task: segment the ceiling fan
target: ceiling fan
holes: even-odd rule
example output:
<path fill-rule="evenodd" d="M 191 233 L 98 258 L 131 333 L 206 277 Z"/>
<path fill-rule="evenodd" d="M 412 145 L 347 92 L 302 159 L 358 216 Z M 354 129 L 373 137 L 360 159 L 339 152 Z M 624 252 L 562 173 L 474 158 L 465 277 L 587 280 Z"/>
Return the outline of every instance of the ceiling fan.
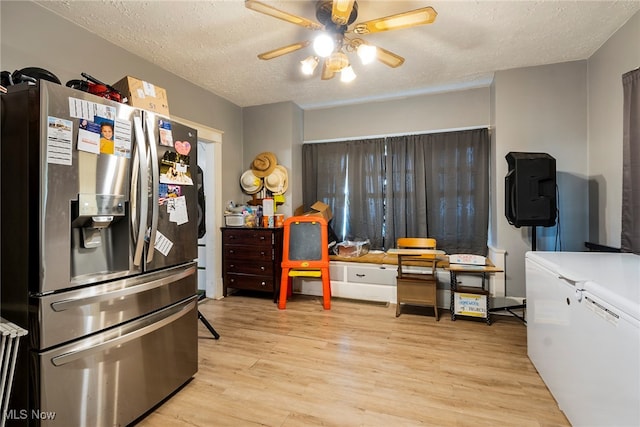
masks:
<path fill-rule="evenodd" d="M 402 56 L 368 43 L 359 36 L 368 34 L 413 27 L 434 22 L 438 13 L 430 6 L 389 16 L 358 23 L 349 28 L 356 20 L 358 13 L 358 3 L 354 0 L 316 0 L 316 22 L 281 10 L 256 0 L 245 0 L 245 6 L 250 9 L 312 30 L 317 30 L 321 32 L 313 41 L 309 40 L 298 42 L 259 54 L 258 58 L 268 60 L 303 49 L 313 43 L 315 54 L 301 61 L 304 74 L 312 74 L 319 62 L 319 57 L 324 58 L 321 77 L 324 81 L 333 78 L 337 72 L 341 72 L 343 82 L 356 77 L 345 52 L 357 52 L 364 64 L 376 60 L 390 67 L 395 68 L 403 64 L 405 60 Z"/>

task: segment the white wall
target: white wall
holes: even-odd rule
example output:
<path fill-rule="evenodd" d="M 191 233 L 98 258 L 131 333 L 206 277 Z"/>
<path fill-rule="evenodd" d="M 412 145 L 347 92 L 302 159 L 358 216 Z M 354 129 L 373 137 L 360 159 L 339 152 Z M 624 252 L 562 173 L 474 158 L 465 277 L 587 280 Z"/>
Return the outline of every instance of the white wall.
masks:
<path fill-rule="evenodd" d="M 376 102 L 304 111 L 304 141 L 317 141 L 397 134 L 421 133 L 433 131 L 488 126 L 490 118 L 489 110 L 490 92 L 488 87 L 483 87 L 452 92 L 424 95 L 382 102 Z"/>
<path fill-rule="evenodd" d="M 621 239 L 622 159 L 622 115 L 623 107 L 622 74 L 640 66 L 640 12 L 637 13 L 588 60 L 588 133 L 589 137 L 588 156 L 590 203 L 589 240 L 596 243 L 620 248 Z"/>
<path fill-rule="evenodd" d="M 279 164 L 284 166 L 287 170 L 289 175 L 289 185 L 285 197 L 285 203 L 277 207 L 277 212 L 282 213 L 286 216 L 291 216 L 296 207 L 302 204 L 301 183 L 299 178 L 302 174 L 301 167 L 301 151 L 300 147 L 302 143 L 302 110 L 295 104 L 291 102 L 278 103 L 244 108 L 243 113 L 244 125 L 243 129 L 244 135 L 243 149 L 244 148 L 243 162 L 245 169 L 249 169 L 253 160 L 259 153 L 267 151 L 275 154 Z M 245 195 L 240 202 L 246 202 L 252 198 Z"/>
<path fill-rule="evenodd" d="M 537 227 L 537 250 L 561 250 L 555 243 L 557 234 L 563 250 L 582 251 L 588 235 L 587 148 L 587 61 L 577 61 L 564 63 L 496 72 L 494 83 L 494 133 L 495 185 L 491 205 L 494 213 L 491 240 L 495 246 L 506 250 L 506 284 L 508 296 L 525 296 L 524 253 L 532 248 L 531 227 L 515 228 L 508 223 L 504 215 L 504 178 L 508 171 L 505 155 L 511 151 L 547 153 L 556 159 L 557 183 L 559 190 L 558 206 L 560 227 Z"/>

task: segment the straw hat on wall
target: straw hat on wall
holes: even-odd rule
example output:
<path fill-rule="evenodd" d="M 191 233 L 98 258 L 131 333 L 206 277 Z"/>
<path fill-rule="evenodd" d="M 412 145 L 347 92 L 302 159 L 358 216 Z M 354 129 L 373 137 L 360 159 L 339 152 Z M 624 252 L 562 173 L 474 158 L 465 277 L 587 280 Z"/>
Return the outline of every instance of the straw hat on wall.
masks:
<path fill-rule="evenodd" d="M 273 172 L 277 165 L 277 159 L 275 155 L 271 152 L 264 152 L 257 155 L 253 161 L 251 167 L 253 171 L 254 175 L 260 178 L 264 178 Z"/>

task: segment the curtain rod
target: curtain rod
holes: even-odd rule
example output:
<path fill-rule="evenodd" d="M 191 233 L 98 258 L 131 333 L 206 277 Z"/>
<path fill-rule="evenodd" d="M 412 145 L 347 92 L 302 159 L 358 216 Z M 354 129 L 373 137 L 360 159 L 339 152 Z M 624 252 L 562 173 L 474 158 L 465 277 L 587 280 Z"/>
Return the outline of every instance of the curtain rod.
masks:
<path fill-rule="evenodd" d="M 303 144 L 325 143 L 332 142 L 340 142 L 353 140 L 382 138 L 412 135 L 420 135 L 437 133 L 461 131 L 467 130 L 482 129 L 486 128 L 490 130 L 493 128 L 488 125 L 484 126 L 475 126 L 456 128 L 422 131 L 417 131 L 398 133 L 376 135 L 358 136 L 353 136 L 341 138 L 318 140 L 309 140 L 303 141 Z"/>

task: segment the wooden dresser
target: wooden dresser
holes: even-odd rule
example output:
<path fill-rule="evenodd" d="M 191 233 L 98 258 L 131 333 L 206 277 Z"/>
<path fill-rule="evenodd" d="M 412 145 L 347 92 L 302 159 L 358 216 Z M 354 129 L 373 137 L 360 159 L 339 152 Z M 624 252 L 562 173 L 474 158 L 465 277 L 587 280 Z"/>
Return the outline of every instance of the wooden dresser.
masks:
<path fill-rule="evenodd" d="M 281 268 L 283 241 L 283 228 L 255 228 L 233 227 L 222 227 L 222 238 L 223 294 L 226 298 L 228 288 L 268 292 L 272 292 L 274 302 L 277 302 L 280 285 Z"/>

